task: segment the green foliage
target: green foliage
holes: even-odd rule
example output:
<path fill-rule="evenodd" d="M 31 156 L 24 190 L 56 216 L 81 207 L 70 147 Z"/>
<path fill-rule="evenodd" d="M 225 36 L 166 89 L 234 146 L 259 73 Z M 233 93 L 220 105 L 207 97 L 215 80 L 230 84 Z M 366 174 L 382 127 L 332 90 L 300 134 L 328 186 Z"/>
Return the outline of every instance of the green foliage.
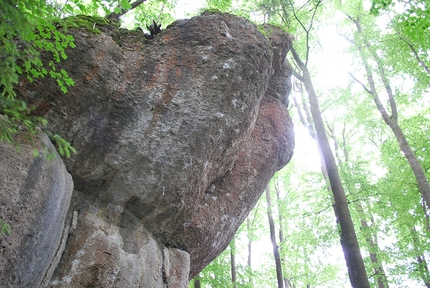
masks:
<path fill-rule="evenodd" d="M 202 284 L 207 284 L 213 287 L 227 287 L 231 285 L 230 265 L 229 261 L 230 257 L 230 253 L 229 249 L 227 249 L 223 252 L 203 270 L 200 274 L 200 279 Z"/>
<path fill-rule="evenodd" d="M 143 3 L 146 5 L 141 5 L 131 11 L 123 16 L 122 24 L 127 28 L 132 29 L 139 27 L 145 30 L 147 26 L 151 25 L 153 20 L 162 25 L 162 30 L 175 20 L 172 15 L 175 7 L 175 1 L 171 0 L 150 0 Z"/>
<path fill-rule="evenodd" d="M 76 153 L 76 150 L 65 140 L 60 136 L 57 134 L 54 135 L 49 138 L 55 143 L 56 143 L 57 149 L 60 155 L 64 155 L 68 158 L 72 157 L 71 156 L 71 152 Z"/>
<path fill-rule="evenodd" d="M 372 5 L 370 11 L 373 14 L 378 15 L 381 10 L 385 10 L 386 9 L 392 4 L 392 0 L 373 0 L 372 3 Z"/>
<path fill-rule="evenodd" d="M 70 28 L 80 28 L 84 27 L 88 31 L 96 34 L 100 33 L 100 31 L 97 27 L 104 25 L 112 24 L 110 21 L 105 18 L 100 17 L 96 16 L 78 15 L 76 16 L 70 16 L 61 20 L 58 24 L 57 26 L 62 28 L 66 30 Z"/>
<path fill-rule="evenodd" d="M 0 236 L 10 235 L 9 234 L 11 233 L 10 226 L 10 225 L 6 223 L 0 218 Z"/>
<path fill-rule="evenodd" d="M 232 0 L 206 0 L 206 5 L 209 9 L 210 10 L 225 12 L 227 12 L 231 9 L 232 5 Z"/>
<path fill-rule="evenodd" d="M 62 91 L 66 93 L 68 87 L 73 85 L 74 83 L 65 70 L 56 68 L 56 63 L 67 58 L 65 49 L 74 47 L 73 37 L 58 30 L 54 23 L 59 22 L 55 15 L 55 6 L 49 4 L 42 0 L 26 1 L 16 1 L 0 0 L 2 21 L 0 25 L 0 59 L 0 80 L 0 141 L 5 141 L 16 144 L 14 137 L 23 130 L 31 140 L 39 134 L 37 127 L 46 125 L 46 120 L 42 117 L 32 115 L 33 107 L 29 107 L 24 101 L 17 99 L 14 89 L 14 85 L 18 84 L 19 75 L 24 74 L 31 81 L 48 75 L 56 80 Z M 53 59 L 44 65 L 41 60 L 40 54 L 41 50 L 51 53 Z M 63 153 L 70 156 L 70 145 L 62 147 Z M 62 141 L 61 146 L 67 141 Z"/>

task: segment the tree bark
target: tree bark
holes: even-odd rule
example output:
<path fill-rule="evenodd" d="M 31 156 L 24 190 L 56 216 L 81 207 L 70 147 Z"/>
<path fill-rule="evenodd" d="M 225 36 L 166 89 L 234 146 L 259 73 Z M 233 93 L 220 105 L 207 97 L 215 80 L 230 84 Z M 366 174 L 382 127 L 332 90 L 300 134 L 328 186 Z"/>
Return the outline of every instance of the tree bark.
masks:
<path fill-rule="evenodd" d="M 304 83 L 308 96 L 310 104 L 312 116 L 314 123 L 319 145 L 322 152 L 334 198 L 337 221 L 340 226 L 341 239 L 340 240 L 344 253 L 350 280 L 352 287 L 357 288 L 365 288 L 370 287 L 353 224 L 344 190 L 340 178 L 337 166 L 325 131 L 317 97 L 311 79 L 310 74 L 306 66 L 301 60 L 293 47 L 291 50 L 295 61 L 303 74 L 299 79 Z"/>
<path fill-rule="evenodd" d="M 276 267 L 276 271 L 277 277 L 278 288 L 283 288 L 283 284 L 282 269 L 280 256 L 278 247 L 276 241 L 276 234 L 275 227 L 272 214 L 271 206 L 271 202 L 269 185 L 267 185 L 266 190 L 267 211 L 269 224 L 270 232 L 270 236 L 273 248 L 274 255 Z"/>

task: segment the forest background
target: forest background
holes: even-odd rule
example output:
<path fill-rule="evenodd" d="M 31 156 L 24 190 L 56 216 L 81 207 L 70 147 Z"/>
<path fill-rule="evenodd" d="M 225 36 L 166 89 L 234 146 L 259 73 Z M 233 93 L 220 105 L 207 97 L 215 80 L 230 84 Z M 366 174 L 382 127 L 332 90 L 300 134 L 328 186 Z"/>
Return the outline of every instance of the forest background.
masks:
<path fill-rule="evenodd" d="M 292 162 L 273 177 L 260 201 L 243 224 L 226 250 L 189 283 L 192 287 L 430 287 L 430 274 L 428 266 L 430 240 L 430 190 L 428 182 L 430 165 L 430 100 L 429 96 L 430 72 L 430 3 L 426 0 L 300 0 L 262 0 L 258 1 L 238 0 L 177 1 L 171 0 L 104 1 L 98 0 L 26 0 L 20 1 L 0 0 L 0 59 L 0 141 L 14 142 L 14 137 L 24 126 L 31 136 L 47 123 L 45 119 L 31 115 L 31 108 L 16 98 L 13 89 L 20 73 L 37 81 L 38 77 L 53 77 L 66 93 L 67 87 L 74 84 L 65 71 L 56 71 L 55 63 L 66 58 L 65 48 L 75 46 L 71 37 L 56 30 L 57 19 L 80 14 L 101 16 L 120 15 L 121 24 L 128 29 L 145 28 L 154 20 L 165 27 L 176 19 L 196 15 L 204 9 L 214 9 L 248 18 L 257 24 L 268 23 L 281 27 L 292 35 L 294 42 L 288 61 L 293 74 L 293 87 L 288 108 L 295 122 L 296 148 Z M 75 150 L 59 135 L 50 135 L 65 156 L 69 156 Z M 46 68 L 38 56 L 40 49 L 52 52 L 55 58 Z M 1 232 L 5 238 L 12 228 L 0 220 Z"/>

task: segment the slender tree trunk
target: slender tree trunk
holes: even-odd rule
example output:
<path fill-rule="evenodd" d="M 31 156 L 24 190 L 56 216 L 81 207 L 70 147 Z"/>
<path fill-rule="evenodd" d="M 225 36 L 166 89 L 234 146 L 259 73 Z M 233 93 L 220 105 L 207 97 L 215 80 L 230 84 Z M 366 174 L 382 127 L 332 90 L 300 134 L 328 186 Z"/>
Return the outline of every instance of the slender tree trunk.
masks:
<path fill-rule="evenodd" d="M 252 275 L 252 248 L 251 229 L 251 222 L 248 215 L 247 219 L 248 245 L 248 255 L 247 264 L 249 271 L 249 282 L 250 286 L 253 286 Z"/>
<path fill-rule="evenodd" d="M 388 288 L 388 283 L 383 267 L 378 258 L 376 253 L 379 249 L 377 239 L 375 233 L 370 232 L 368 222 L 364 218 L 367 216 L 359 200 L 356 202 L 357 212 L 361 215 L 360 223 L 368 244 L 368 249 L 371 261 L 374 265 L 374 274 L 377 278 L 378 288 Z M 334 142 L 335 151 L 336 157 L 338 161 L 340 167 L 348 167 L 349 158 L 349 154 L 346 146 L 347 140 L 345 134 L 345 125 L 342 135 L 342 142 L 339 142 L 335 134 L 334 130 L 334 126 L 327 125 L 330 135 Z M 343 151 L 343 157 L 341 157 L 339 150 Z M 369 213 L 370 216 L 373 224 L 373 216 Z"/>
<path fill-rule="evenodd" d="M 233 288 L 236 288 L 236 281 L 237 283 L 236 276 L 236 272 L 235 255 L 235 238 L 233 238 L 230 244 L 230 250 L 231 268 L 231 274 L 233 286 Z"/>
<path fill-rule="evenodd" d="M 200 277 L 200 275 L 197 275 L 193 280 L 193 288 L 201 288 Z"/>
<path fill-rule="evenodd" d="M 389 126 L 395 136 L 399 146 L 408 162 L 412 170 L 417 182 L 419 190 L 422 195 L 428 210 L 430 207 L 430 186 L 428 180 L 422 167 L 407 140 L 403 132 L 398 123 L 398 115 L 397 108 L 393 93 L 388 79 L 386 76 L 385 69 L 377 55 L 376 55 L 367 39 L 364 39 L 364 44 L 368 49 L 373 59 L 376 63 L 378 68 L 378 73 L 385 87 L 387 94 L 391 111 L 391 116 L 387 111 L 381 101 L 376 89 L 375 82 L 371 68 L 368 62 L 368 58 L 364 52 L 364 47 L 357 43 L 356 46 L 360 54 L 366 73 L 369 87 L 366 86 L 351 74 L 351 75 L 357 82 L 361 84 L 365 91 L 371 95 L 378 110 L 385 123 Z M 356 26 L 358 33 L 362 35 L 363 31 L 361 25 L 360 20 L 348 16 Z"/>
<path fill-rule="evenodd" d="M 421 255 L 417 256 L 417 261 L 419 265 L 420 273 L 422 279 L 427 288 L 430 288 L 430 275 L 427 263 L 426 262 L 424 255 Z"/>
<path fill-rule="evenodd" d="M 298 111 L 299 117 L 302 123 L 307 129 L 310 136 L 318 143 L 318 141 L 316 134 L 315 128 L 310 114 L 306 105 L 305 101 L 302 96 L 303 109 L 307 118 L 303 117 L 303 113 L 297 100 L 293 95 L 292 97 L 295 105 Z M 331 195 L 331 199 L 333 210 L 336 216 L 335 205 L 328 175 L 322 152 L 319 143 L 318 146 L 318 150 L 320 158 L 320 163 L 322 175 L 324 179 L 328 193 Z M 299 93 L 304 94 L 301 87 Z"/>
<path fill-rule="evenodd" d="M 377 255 L 375 251 L 379 251 L 378 245 L 376 239 L 373 238 L 371 234 L 366 237 L 366 241 L 368 244 L 370 249 L 369 250 L 370 257 L 371 261 L 374 265 L 374 274 L 376 275 L 377 279 L 378 288 L 387 288 L 389 287 L 385 272 L 381 263 L 379 260 Z M 363 230 L 368 230 L 369 228 L 368 222 L 364 220 L 360 220 Z M 358 203 L 359 208 L 357 208 L 362 210 L 362 206 Z"/>
<path fill-rule="evenodd" d="M 282 208 L 282 203 L 279 188 L 275 187 L 277 199 L 278 212 L 279 230 L 279 242 L 281 246 L 284 242 L 283 229 L 284 231 L 283 225 Z M 286 276 L 287 275 L 286 268 L 287 263 L 286 258 L 281 255 L 280 256 L 284 264 L 282 268 L 284 287 L 288 287 L 289 286 L 288 279 Z M 280 250 L 281 253 L 282 248 L 282 246 L 279 250 Z"/>
<path fill-rule="evenodd" d="M 428 210 L 430 207 L 430 187 L 426 176 L 423 169 L 416 156 L 409 144 L 402 130 L 396 121 L 392 121 L 391 125 L 389 125 L 395 136 L 399 145 L 411 168 L 417 181 L 418 187 L 422 195 Z"/>
<path fill-rule="evenodd" d="M 340 240 L 344 253 L 350 280 L 352 287 L 357 288 L 365 288 L 370 287 L 353 224 L 343 186 L 342 185 L 336 163 L 332 152 L 329 143 L 325 130 L 316 94 L 314 90 L 309 71 L 306 66 L 301 60 L 293 47 L 291 50 L 296 63 L 301 70 L 303 74 L 299 79 L 304 83 L 308 96 L 311 108 L 311 111 L 319 144 L 322 152 L 334 198 L 337 220 L 340 226 L 341 239 Z"/>
<path fill-rule="evenodd" d="M 413 247 L 417 256 L 416 257 L 418 265 L 417 269 L 419 269 L 419 272 L 422 279 L 427 288 L 430 288 L 430 272 L 424 255 L 421 251 L 420 247 L 422 247 L 419 238 L 418 233 L 415 228 L 416 227 L 412 227 L 411 231 L 413 240 Z"/>
<path fill-rule="evenodd" d="M 282 269 L 280 256 L 278 247 L 276 241 L 276 236 L 275 227 L 272 215 L 271 206 L 271 202 L 269 185 L 267 185 L 266 190 L 267 211 L 269 224 L 270 232 L 270 236 L 273 248 L 274 255 L 276 267 L 278 288 L 283 288 L 283 284 Z"/>

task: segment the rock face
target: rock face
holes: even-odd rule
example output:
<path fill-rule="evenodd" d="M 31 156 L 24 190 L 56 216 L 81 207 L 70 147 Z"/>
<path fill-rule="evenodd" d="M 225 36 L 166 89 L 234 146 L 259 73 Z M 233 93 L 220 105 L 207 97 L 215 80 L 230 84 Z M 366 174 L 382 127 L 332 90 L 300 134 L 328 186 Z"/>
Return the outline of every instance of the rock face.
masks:
<path fill-rule="evenodd" d="M 51 78 L 31 83 L 23 79 L 18 86 L 19 96 L 37 106 L 36 112 L 49 120 L 49 129 L 69 140 L 79 153 L 64 162 L 72 176 L 75 188 L 69 216 L 72 220 L 65 252 L 48 285 L 55 287 L 185 287 L 188 281 L 224 250 L 240 225 L 257 201 L 273 174 L 290 160 L 294 147 L 293 126 L 284 102 L 289 91 L 290 72 L 284 64 L 284 58 L 291 45 L 288 35 L 271 27 L 264 27 L 268 38 L 247 20 L 226 14 L 213 13 L 175 22 L 152 40 L 145 40 L 142 33 L 120 30 L 112 25 L 100 26 L 101 33 L 95 34 L 83 29 L 70 29 L 77 47 L 67 52 L 68 59 L 61 64 L 76 83 L 64 96 Z"/>
<path fill-rule="evenodd" d="M 20 153 L 11 145 L 4 143 L 0 144 L 0 218 L 11 226 L 11 235 L 0 238 L 0 247 L 1 251 L 0 262 L 0 287 L 40 287 L 42 282 L 46 277 L 50 278 L 57 264 L 66 240 L 67 233 L 64 229 L 73 189 L 72 179 L 48 138 L 42 134 L 41 142 L 57 156 L 54 160 L 47 160 L 47 153 L 34 157 L 33 152 L 34 148 L 24 141 L 20 146 Z"/>

